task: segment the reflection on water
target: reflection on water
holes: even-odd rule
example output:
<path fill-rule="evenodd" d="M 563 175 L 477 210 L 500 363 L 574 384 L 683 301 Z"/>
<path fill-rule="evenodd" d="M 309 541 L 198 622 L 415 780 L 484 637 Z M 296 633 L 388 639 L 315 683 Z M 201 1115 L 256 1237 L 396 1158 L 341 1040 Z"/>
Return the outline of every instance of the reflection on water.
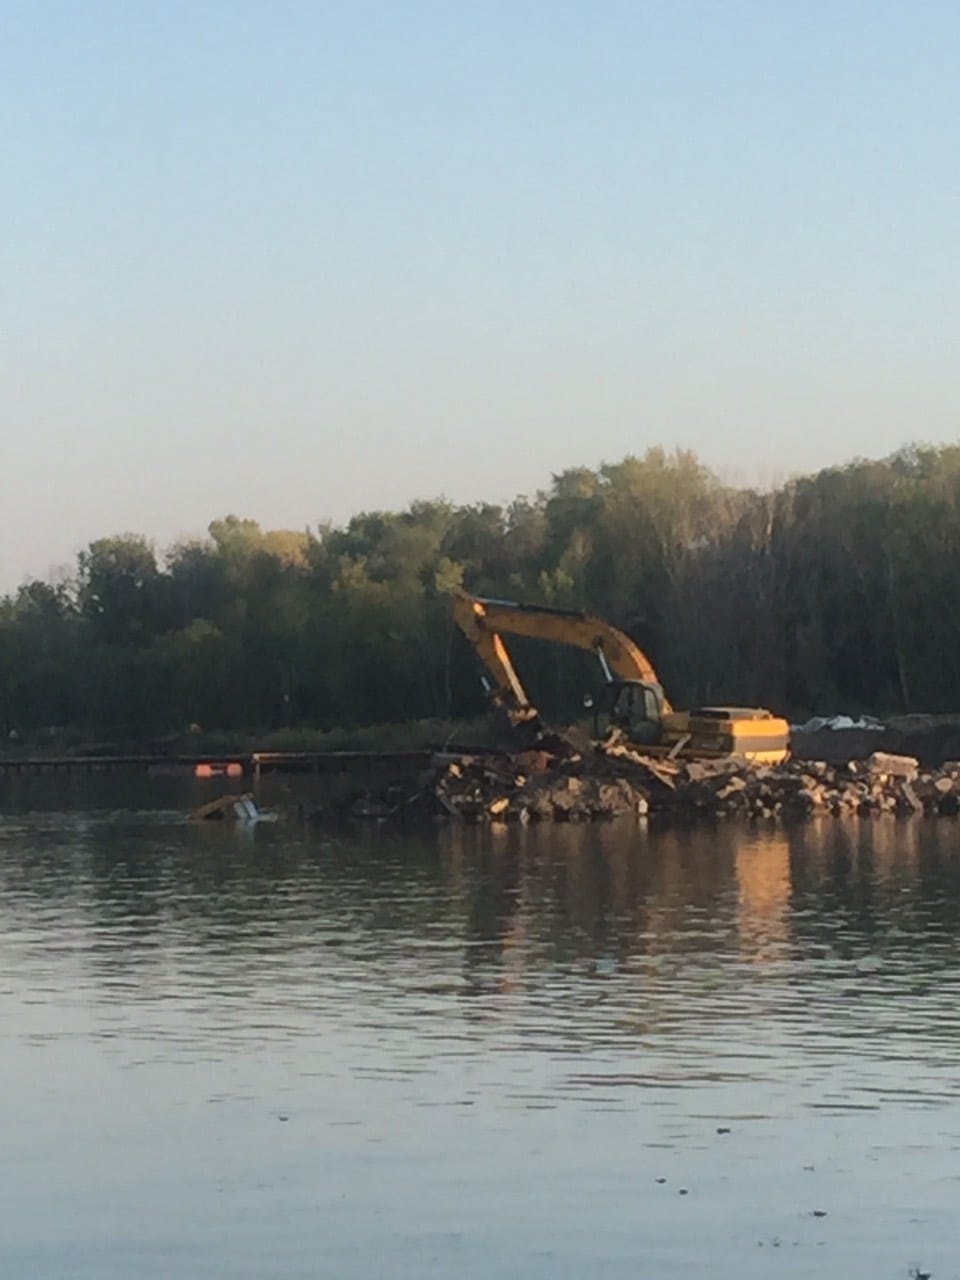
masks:
<path fill-rule="evenodd" d="M 793 827 L 611 825 L 321 833 L 288 821 L 246 833 L 186 823 L 184 794 L 149 783 L 122 795 L 113 779 L 54 788 L 25 781 L 0 792 L 0 1009 L 6 1222 L 0 1237 L 3 1276 L 397 1276 L 770 1275 L 904 1276 L 913 1263 L 940 1273 L 956 1264 L 951 1226 L 960 1176 L 960 1017 L 954 960 L 960 928 L 960 827 L 951 822 L 829 821 Z"/>

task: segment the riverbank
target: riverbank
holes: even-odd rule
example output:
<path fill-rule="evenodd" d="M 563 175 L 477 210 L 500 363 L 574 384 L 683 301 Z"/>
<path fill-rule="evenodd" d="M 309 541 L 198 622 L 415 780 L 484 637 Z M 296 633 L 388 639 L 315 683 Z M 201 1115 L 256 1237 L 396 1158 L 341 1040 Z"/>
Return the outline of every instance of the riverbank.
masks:
<path fill-rule="evenodd" d="M 811 760 L 822 760 L 834 765 L 845 763 L 850 760 L 864 759 L 876 751 L 916 757 L 922 766 L 934 768 L 950 760 L 960 760 L 960 713 L 920 713 L 893 716 L 874 722 L 879 727 L 864 727 L 863 722 L 848 727 L 832 728 L 828 725 L 794 728 L 791 739 L 793 757 Z"/>
<path fill-rule="evenodd" d="M 295 727 L 267 730 L 220 730 L 187 732 L 157 738 L 96 737 L 78 730 L 10 738 L 0 746 L 0 758 L 28 755 L 32 757 L 161 757 L 188 756 L 200 759 L 250 756 L 259 752 L 315 753 L 334 752 L 468 751 L 506 746 L 487 715 L 470 719 L 425 718 L 418 720 L 326 729 Z M 949 760 L 960 759 L 960 713 L 924 713 L 892 716 L 874 722 L 879 728 L 858 727 L 794 727 L 791 743 L 793 757 L 838 765 L 853 759 L 864 759 L 875 751 L 915 756 L 924 767 L 935 767 Z M 589 731 L 588 721 L 579 728 Z"/>
<path fill-rule="evenodd" d="M 248 757 L 258 753 L 302 753 L 431 751 L 449 749 L 480 749 L 494 745 L 489 717 L 453 720 L 436 718 L 327 729 L 300 727 L 265 730 L 257 729 L 194 731 L 155 737 L 97 736 L 77 730 L 59 730 L 33 735 L 13 735 L 0 745 L 0 758 L 139 757 L 163 758 L 190 757 L 201 759 Z"/>

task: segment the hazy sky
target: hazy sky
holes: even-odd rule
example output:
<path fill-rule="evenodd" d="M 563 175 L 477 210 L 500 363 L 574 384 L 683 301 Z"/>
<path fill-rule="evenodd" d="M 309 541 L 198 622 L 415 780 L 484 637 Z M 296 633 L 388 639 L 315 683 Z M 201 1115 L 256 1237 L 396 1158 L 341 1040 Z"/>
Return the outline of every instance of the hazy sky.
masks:
<path fill-rule="evenodd" d="M 442 494 L 456 501 L 501 500 L 548 485 L 551 473 L 663 444 L 691 446 L 726 476 L 753 481 L 892 450 L 908 440 L 956 438 L 960 395 L 960 4 L 930 0 L 576 0 L 334 0 L 0 0 L 0 442 L 0 590 L 66 562 L 91 538 L 128 529 L 150 533 L 162 546 L 230 511 L 289 528 Z"/>

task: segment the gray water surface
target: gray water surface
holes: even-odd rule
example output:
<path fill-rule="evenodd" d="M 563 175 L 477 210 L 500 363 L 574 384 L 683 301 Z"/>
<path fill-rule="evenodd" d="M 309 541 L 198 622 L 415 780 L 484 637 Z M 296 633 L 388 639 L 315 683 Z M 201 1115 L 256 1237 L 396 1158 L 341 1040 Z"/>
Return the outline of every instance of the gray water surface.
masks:
<path fill-rule="evenodd" d="M 187 797 L 153 783 L 122 794 L 115 783 L 7 783 L 0 792 L 0 1275 L 15 1280 L 151 1280 L 162 1277 L 550 1277 L 905 1277 L 915 1265 L 943 1280 L 960 1276 L 960 1025 L 956 956 L 960 929 L 960 826 L 950 821 L 832 821 L 795 827 L 562 826 L 410 833 L 305 830 L 291 818 L 247 833 L 186 822 Z"/>

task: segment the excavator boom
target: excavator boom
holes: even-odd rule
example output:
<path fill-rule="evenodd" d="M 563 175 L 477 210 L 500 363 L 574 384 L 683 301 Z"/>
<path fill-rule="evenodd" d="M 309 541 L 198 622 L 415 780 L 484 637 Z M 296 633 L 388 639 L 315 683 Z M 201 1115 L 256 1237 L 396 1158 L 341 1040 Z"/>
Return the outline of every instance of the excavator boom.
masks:
<path fill-rule="evenodd" d="M 453 603 L 455 620 L 502 689 L 508 691 L 519 707 L 529 707 L 530 703 L 500 637 L 501 633 L 546 640 L 597 653 L 620 679 L 641 681 L 646 684 L 659 686 L 659 679 L 648 657 L 626 634 L 602 620 L 586 612 L 563 610 L 471 596 L 460 592 Z M 672 709 L 664 697 L 663 711 L 669 713 Z"/>

